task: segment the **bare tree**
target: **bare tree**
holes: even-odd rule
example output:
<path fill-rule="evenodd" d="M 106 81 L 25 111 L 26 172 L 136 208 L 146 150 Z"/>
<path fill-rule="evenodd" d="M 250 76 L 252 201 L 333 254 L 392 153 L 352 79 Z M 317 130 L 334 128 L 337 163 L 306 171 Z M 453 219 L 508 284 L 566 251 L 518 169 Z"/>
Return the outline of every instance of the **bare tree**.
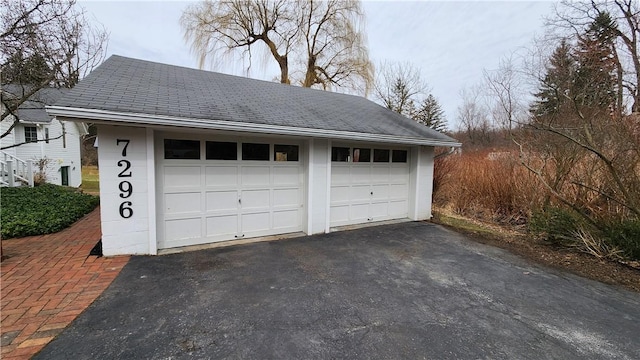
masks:
<path fill-rule="evenodd" d="M 488 114 L 488 110 L 483 101 L 483 89 L 479 86 L 474 86 L 462 90 L 460 94 L 462 99 L 462 104 L 457 109 L 458 119 L 463 130 L 471 142 L 490 142 L 491 138 L 491 123 Z"/>
<path fill-rule="evenodd" d="M 75 1 L 35 0 L 14 1 L 4 0 L 0 3 L 2 8 L 0 36 L 0 58 L 3 75 L 2 79 L 3 85 L 11 82 L 13 91 L 9 92 L 2 89 L 2 110 L 1 121 L 12 121 L 11 125 L 6 128 L 0 137 L 3 138 L 10 134 L 19 121 L 17 109 L 27 101 L 39 101 L 33 97 L 39 90 L 49 87 L 72 87 L 87 73 L 100 63 L 104 57 L 108 36 L 105 30 L 92 28 L 87 21 L 82 10 L 75 8 Z"/>
<path fill-rule="evenodd" d="M 423 80 L 419 69 L 409 63 L 383 63 L 379 66 L 374 87 L 374 95 L 383 105 L 389 109 L 411 118 L 414 114 L 417 102 L 419 102 L 428 90 L 426 82 Z"/>
<path fill-rule="evenodd" d="M 272 57 L 279 65 L 281 83 L 299 83 L 307 88 L 317 85 L 326 90 L 334 86 L 366 91 L 372 82 L 372 67 L 368 57 L 365 37 L 360 25 L 363 16 L 359 1 L 325 1 L 249 0 L 228 0 L 214 1 L 206 0 L 188 8 L 180 18 L 186 41 L 191 44 L 192 50 L 199 58 L 200 68 L 209 60 L 213 62 L 221 56 L 248 56 L 250 68 L 254 50 L 265 58 Z M 264 44 L 266 47 L 256 48 L 256 44 Z"/>
<path fill-rule="evenodd" d="M 361 26 L 364 16 L 359 1 L 330 0 L 326 1 L 309 0 L 302 2 L 302 32 L 306 45 L 306 68 L 303 87 L 311 87 L 317 84 L 326 89 L 332 85 L 339 86 L 348 85 L 349 88 L 357 89 L 366 94 L 373 81 L 373 67 L 369 59 L 364 32 Z"/>
<path fill-rule="evenodd" d="M 484 83 L 487 89 L 489 96 L 495 100 L 493 111 L 493 116 L 496 123 L 501 127 L 508 130 L 509 134 L 518 120 L 523 107 L 520 103 L 523 97 L 521 93 L 521 83 L 517 69 L 513 59 L 511 58 L 502 59 L 497 69 L 493 70 L 484 70 Z"/>
<path fill-rule="evenodd" d="M 184 33 L 185 42 L 191 43 L 192 52 L 199 58 L 199 67 L 203 68 L 208 59 L 215 65 L 216 57 L 249 56 L 249 62 L 251 67 L 252 52 L 257 44 L 263 43 L 269 51 L 261 53 L 266 56 L 271 55 L 278 64 L 280 69 L 280 82 L 289 84 L 289 56 L 299 41 L 300 19 L 291 3 L 285 0 L 274 1 L 268 0 L 229 0 L 213 1 L 208 0 L 189 6 L 182 15 L 180 20 Z M 264 48 L 260 48 L 256 51 L 261 52 Z"/>

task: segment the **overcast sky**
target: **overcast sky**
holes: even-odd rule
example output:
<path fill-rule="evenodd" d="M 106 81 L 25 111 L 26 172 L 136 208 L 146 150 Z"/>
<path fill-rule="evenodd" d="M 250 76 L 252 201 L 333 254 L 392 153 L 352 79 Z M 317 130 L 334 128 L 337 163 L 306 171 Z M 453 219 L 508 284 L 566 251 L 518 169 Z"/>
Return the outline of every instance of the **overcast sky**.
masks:
<path fill-rule="evenodd" d="M 495 69 L 501 59 L 524 47 L 529 46 L 534 37 L 543 33 L 544 16 L 551 15 L 553 3 L 544 1 L 528 2 L 519 1 L 481 2 L 422 1 L 418 2 L 392 1 L 364 1 L 368 42 L 371 60 L 376 64 L 383 61 L 411 63 L 420 69 L 423 78 L 443 107 L 451 128 L 456 126 L 456 110 L 460 102 L 460 90 L 482 81 L 482 69 Z M 184 41 L 179 23 L 179 17 L 190 2 L 150 1 L 107 1 L 85 0 L 79 4 L 86 9 L 90 20 L 101 23 L 110 33 L 108 55 L 114 54 L 164 63 L 197 68 L 197 61 Z M 251 77 L 269 80 L 276 79 L 279 73 L 274 62 L 267 67 L 253 67 Z M 242 66 L 229 64 L 215 70 L 243 76 Z"/>

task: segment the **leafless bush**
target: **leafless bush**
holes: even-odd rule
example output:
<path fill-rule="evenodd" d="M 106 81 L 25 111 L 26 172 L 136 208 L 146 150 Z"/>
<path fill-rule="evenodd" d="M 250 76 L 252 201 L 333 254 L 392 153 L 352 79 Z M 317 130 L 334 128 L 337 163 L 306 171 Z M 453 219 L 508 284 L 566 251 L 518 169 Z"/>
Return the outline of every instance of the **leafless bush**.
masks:
<path fill-rule="evenodd" d="M 600 259 L 606 259 L 619 260 L 623 259 L 623 252 L 617 247 L 607 244 L 607 242 L 594 235 L 590 232 L 583 229 L 579 229 L 572 234 L 576 242 L 574 246 L 579 250 L 594 256 Z"/>
<path fill-rule="evenodd" d="M 54 160 L 45 156 L 45 157 L 38 159 L 34 160 L 34 164 L 37 170 L 34 174 L 34 185 L 38 186 L 46 183 L 48 179 L 48 173 L 49 167 Z"/>

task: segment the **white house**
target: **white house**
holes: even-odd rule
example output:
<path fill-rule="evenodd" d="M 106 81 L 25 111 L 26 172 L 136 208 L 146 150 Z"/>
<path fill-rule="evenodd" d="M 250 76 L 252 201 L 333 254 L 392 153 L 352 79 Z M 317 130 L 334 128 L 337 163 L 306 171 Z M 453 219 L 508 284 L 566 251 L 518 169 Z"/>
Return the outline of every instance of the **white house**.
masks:
<path fill-rule="evenodd" d="M 159 250 L 224 241 L 290 233 L 316 234 L 339 230 L 342 226 L 396 219 L 424 220 L 431 217 L 434 146 L 457 147 L 458 142 L 361 97 L 315 90 L 116 56 L 112 56 L 54 105 L 46 107 L 49 114 L 65 121 L 91 122 L 98 124 L 103 254 L 157 254 Z"/>
<path fill-rule="evenodd" d="M 46 181 L 50 183 L 75 187 L 80 186 L 82 181 L 81 170 L 81 136 L 87 133 L 83 123 L 60 121 L 45 111 L 45 106 L 52 104 L 69 90 L 68 89 L 44 88 L 37 92 L 18 108 L 17 115 L 19 122 L 0 142 L 0 159 L 5 170 L 8 159 L 12 161 L 13 169 L 25 170 L 27 161 L 33 161 L 33 173 L 41 171 L 37 164 L 41 164 Z M 18 85 L 2 85 L 2 91 L 3 97 L 21 97 L 28 89 Z M 15 118 L 11 115 L 0 123 L 0 130 L 2 134 L 8 131 L 13 123 Z"/>

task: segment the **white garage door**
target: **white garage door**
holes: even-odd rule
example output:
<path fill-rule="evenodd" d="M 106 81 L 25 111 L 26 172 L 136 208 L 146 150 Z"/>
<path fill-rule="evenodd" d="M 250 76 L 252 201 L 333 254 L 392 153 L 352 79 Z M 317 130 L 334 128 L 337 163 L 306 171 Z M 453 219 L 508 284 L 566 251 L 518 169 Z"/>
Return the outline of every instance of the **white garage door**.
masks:
<path fill-rule="evenodd" d="M 406 218 L 408 214 L 409 176 L 408 151 L 403 149 L 386 149 L 355 147 L 332 147 L 331 177 L 330 226 L 339 226 L 394 219 Z"/>
<path fill-rule="evenodd" d="M 162 139 L 159 145 L 164 147 L 159 157 L 159 233 L 159 248 L 166 248 L 301 231 L 303 214 L 303 169 L 298 145 L 261 142 L 239 142 L 172 139 Z"/>

